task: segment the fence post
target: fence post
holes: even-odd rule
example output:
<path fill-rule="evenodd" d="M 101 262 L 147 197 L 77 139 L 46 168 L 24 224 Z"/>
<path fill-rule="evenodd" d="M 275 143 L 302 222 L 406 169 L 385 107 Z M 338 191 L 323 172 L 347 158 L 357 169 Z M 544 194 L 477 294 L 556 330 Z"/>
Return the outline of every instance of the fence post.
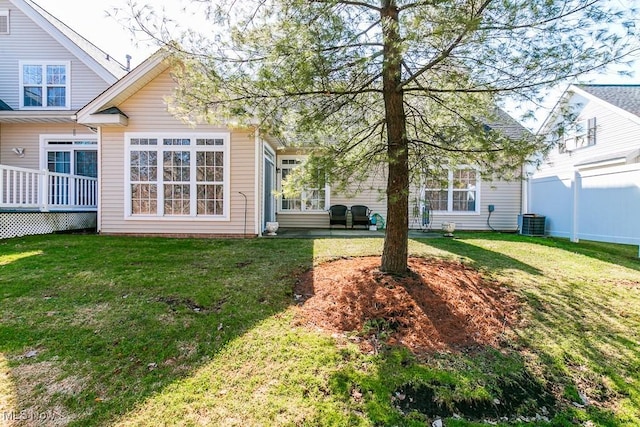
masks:
<path fill-rule="evenodd" d="M 572 197 L 571 228 L 570 241 L 575 243 L 579 242 L 579 220 L 580 196 L 582 188 L 582 179 L 580 173 L 580 171 L 576 169 L 574 172 L 572 183 Z"/>
<path fill-rule="evenodd" d="M 1 168 L 0 169 L 0 205 L 4 204 L 5 202 L 5 194 L 6 190 L 4 185 L 5 175 L 5 170 Z"/>

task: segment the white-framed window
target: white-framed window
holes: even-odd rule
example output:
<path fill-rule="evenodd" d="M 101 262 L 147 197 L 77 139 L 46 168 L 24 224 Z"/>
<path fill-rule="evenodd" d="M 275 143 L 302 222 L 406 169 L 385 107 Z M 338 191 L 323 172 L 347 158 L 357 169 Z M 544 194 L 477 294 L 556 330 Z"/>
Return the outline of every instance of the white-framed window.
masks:
<path fill-rule="evenodd" d="M 227 220 L 229 211 L 229 151 L 230 133 L 182 134 L 125 133 L 125 218 L 132 219 L 171 219 L 200 218 L 210 220 Z"/>
<path fill-rule="evenodd" d="M 596 117 L 579 120 L 568 127 L 565 138 L 559 145 L 559 152 L 561 153 L 570 152 L 585 147 L 596 145 Z"/>
<path fill-rule="evenodd" d="M 298 197 L 292 198 L 287 198 L 283 196 L 280 199 L 280 212 L 313 212 L 326 211 L 328 208 L 330 190 L 328 183 L 324 187 L 318 188 L 307 188 L 303 189 Z M 293 156 L 280 156 L 278 161 L 280 172 L 279 182 L 282 189 L 282 184 L 293 170 L 304 162 L 304 158 Z"/>
<path fill-rule="evenodd" d="M 0 35 L 5 35 L 10 34 L 10 21 L 9 10 L 5 9 L 0 9 Z"/>
<path fill-rule="evenodd" d="M 425 189 L 425 198 L 430 210 L 434 211 L 454 213 L 479 213 L 480 174 L 477 169 L 469 167 L 461 167 L 454 169 L 444 169 L 438 174 L 427 177 Z"/>
<path fill-rule="evenodd" d="M 70 109 L 70 62 L 66 61 L 19 61 L 20 73 L 20 108 L 29 109 Z"/>

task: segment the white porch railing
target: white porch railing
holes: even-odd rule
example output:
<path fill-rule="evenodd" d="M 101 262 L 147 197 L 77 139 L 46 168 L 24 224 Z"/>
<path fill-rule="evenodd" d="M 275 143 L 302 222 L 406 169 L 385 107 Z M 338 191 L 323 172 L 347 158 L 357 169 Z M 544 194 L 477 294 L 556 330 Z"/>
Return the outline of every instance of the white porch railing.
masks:
<path fill-rule="evenodd" d="M 68 210 L 88 210 L 92 211 L 97 209 L 97 178 L 50 172 L 46 170 L 36 170 L 0 165 L 0 208 L 11 209 L 37 209 L 41 211 Z"/>

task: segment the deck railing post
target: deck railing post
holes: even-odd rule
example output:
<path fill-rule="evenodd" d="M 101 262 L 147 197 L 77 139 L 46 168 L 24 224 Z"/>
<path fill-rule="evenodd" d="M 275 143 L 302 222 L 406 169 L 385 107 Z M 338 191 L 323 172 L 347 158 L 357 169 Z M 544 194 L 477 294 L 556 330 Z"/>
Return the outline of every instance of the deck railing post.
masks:
<path fill-rule="evenodd" d="M 4 169 L 0 169 L 0 205 L 6 203 L 5 197 L 6 191 L 4 184 L 5 178 L 5 171 Z"/>
<path fill-rule="evenodd" d="M 40 202 L 39 200 L 40 208 L 42 212 L 49 212 L 49 193 L 48 189 L 49 187 L 50 175 L 48 169 L 43 169 L 40 175 L 39 186 L 38 190 Z"/>

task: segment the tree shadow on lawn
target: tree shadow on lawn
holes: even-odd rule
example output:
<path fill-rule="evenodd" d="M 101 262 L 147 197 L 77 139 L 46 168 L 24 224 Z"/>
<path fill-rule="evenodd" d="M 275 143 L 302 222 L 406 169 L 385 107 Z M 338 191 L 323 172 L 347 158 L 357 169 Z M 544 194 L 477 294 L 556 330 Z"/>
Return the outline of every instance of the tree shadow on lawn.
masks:
<path fill-rule="evenodd" d="M 592 421 L 608 423 L 611 418 L 620 424 L 626 415 L 612 415 L 613 408 L 620 402 L 632 413 L 640 413 L 640 342 L 637 332 L 640 328 L 640 313 L 634 308 L 640 306 L 639 281 L 633 279 L 633 270 L 640 268 L 637 261 L 626 257 L 628 248 L 615 246 L 607 253 L 608 245 L 590 242 L 581 245 L 558 239 L 532 238 L 514 235 L 469 233 L 460 240 L 430 239 L 421 243 L 471 258 L 476 265 L 489 271 L 518 268 L 532 275 L 518 277 L 514 284 L 527 303 L 524 312 L 525 324 L 515 330 L 518 337 L 516 345 L 536 359 L 545 377 L 554 380 L 561 388 L 560 392 L 569 402 L 581 404 L 584 396 L 591 404 L 583 410 Z M 491 243 L 483 242 L 481 247 L 469 243 L 475 239 L 501 241 L 539 245 L 557 250 L 547 254 L 548 258 L 535 258 L 542 268 L 555 268 L 549 277 L 534 265 L 524 269 L 521 262 L 508 257 L 486 249 Z M 573 252 L 604 262 L 584 269 L 578 264 L 570 267 Z M 631 426 L 640 423 L 638 415 L 629 417 Z M 528 257 L 543 257 L 536 252 Z M 622 274 L 628 279 L 617 277 Z M 633 269 L 625 272 L 624 268 Z"/>
<path fill-rule="evenodd" d="M 19 259 L 0 267 L 0 285 L 3 301 L 0 311 L 0 352 L 8 361 L 16 407 L 5 410 L 35 414 L 53 412 L 64 425 L 92 425 L 103 424 L 122 416 L 148 397 L 206 364 L 229 342 L 265 319 L 285 310 L 291 303 L 293 285 L 297 276 L 313 265 L 313 241 L 304 239 L 278 240 L 255 239 L 239 240 L 132 238 L 97 236 L 47 236 L 11 240 L 0 246 L 0 255 L 32 247 L 42 251 L 41 255 Z"/>
<path fill-rule="evenodd" d="M 544 368 L 545 376 L 553 378 L 564 387 L 563 392 L 566 398 L 579 404 L 589 403 L 586 409 L 595 423 L 606 420 L 621 403 L 634 414 L 625 419 L 626 425 L 640 425 L 640 343 L 637 331 L 640 330 L 640 316 L 637 312 L 627 312 L 628 307 L 640 307 L 640 299 L 637 294 L 628 294 L 628 299 L 620 301 L 618 295 L 605 292 L 587 293 L 579 287 L 557 282 L 562 289 L 552 292 L 529 293 L 527 297 L 530 309 L 530 320 L 527 328 L 515 331 L 524 348 L 529 348 Z M 623 419 L 616 419 L 616 423 L 607 425 L 620 425 Z"/>
<path fill-rule="evenodd" d="M 539 275 L 543 274 L 541 270 L 531 265 L 518 260 L 503 253 L 487 249 L 467 243 L 459 238 L 427 238 L 425 239 L 412 239 L 422 244 L 454 254 L 462 258 L 467 258 L 471 259 L 476 267 L 495 269 L 493 270 L 516 269 L 528 274 Z M 465 235 L 465 240 L 469 237 Z"/>
<path fill-rule="evenodd" d="M 544 238 L 531 238 L 532 242 L 537 244 L 561 249 L 593 258 L 601 261 L 618 265 L 640 271 L 640 258 L 638 258 L 638 245 L 627 245 L 598 242 L 582 240 L 576 243 L 566 239 L 550 237 Z"/>
<path fill-rule="evenodd" d="M 544 237 L 526 236 L 514 233 L 486 232 L 463 232 L 457 234 L 457 238 L 453 239 L 429 239 L 428 242 L 420 241 L 439 247 L 440 244 L 447 245 L 447 241 L 458 241 L 458 238 L 471 241 L 476 240 L 480 240 L 510 242 L 519 242 L 553 248 L 573 254 L 580 254 L 601 261 L 640 271 L 640 259 L 638 256 L 638 246 L 600 242 L 582 240 L 578 242 L 572 242 L 568 239 L 553 237 Z"/>

